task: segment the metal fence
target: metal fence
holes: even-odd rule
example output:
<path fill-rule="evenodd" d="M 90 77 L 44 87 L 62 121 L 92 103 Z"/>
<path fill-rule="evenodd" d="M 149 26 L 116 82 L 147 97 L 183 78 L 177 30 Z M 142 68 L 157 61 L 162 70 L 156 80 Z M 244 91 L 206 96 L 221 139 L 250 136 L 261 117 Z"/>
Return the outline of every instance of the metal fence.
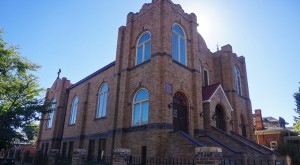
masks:
<path fill-rule="evenodd" d="M 195 159 L 190 159 L 170 158 L 148 158 L 134 157 L 130 157 L 130 158 L 125 161 L 127 161 L 127 165 L 194 165 L 196 164 Z M 247 165 L 286 165 L 283 161 L 275 160 L 277 161 L 258 159 L 251 159 L 245 160 L 241 159 L 229 158 L 223 158 L 220 165 L 245 165 L 247 160 Z M 85 161 L 85 165 L 111 165 L 112 163 L 112 158 L 110 157 L 103 157 L 105 158 L 95 161 Z M 56 165 L 71 165 L 71 160 L 59 160 Z"/>

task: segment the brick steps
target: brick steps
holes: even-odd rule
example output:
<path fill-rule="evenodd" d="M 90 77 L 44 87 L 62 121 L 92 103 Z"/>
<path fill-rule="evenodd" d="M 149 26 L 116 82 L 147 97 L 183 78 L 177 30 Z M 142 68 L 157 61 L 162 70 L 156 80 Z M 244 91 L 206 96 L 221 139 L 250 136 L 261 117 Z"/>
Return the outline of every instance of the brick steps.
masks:
<path fill-rule="evenodd" d="M 236 133 L 231 131 L 230 134 L 232 137 L 244 142 L 248 145 L 254 147 L 259 150 L 267 154 L 270 154 L 281 155 L 279 154 L 278 153 L 273 151 L 266 147 L 258 144 L 254 141 L 248 139 Z"/>
<path fill-rule="evenodd" d="M 197 138 L 201 143 L 207 145 L 205 146 L 221 147 L 222 149 L 223 154 L 226 155 L 232 155 L 240 152 L 233 149 L 228 148 L 221 144 L 214 141 L 214 140 L 207 136 L 201 136 Z"/>
<path fill-rule="evenodd" d="M 247 154 L 256 155 L 260 155 L 271 154 L 270 152 L 266 152 L 266 151 L 261 149 L 260 147 L 254 146 L 248 144 L 249 142 L 244 141 L 246 140 L 240 140 L 225 132 L 214 127 L 213 126 L 210 132 L 209 131 L 209 136 L 216 137 L 214 138 L 218 139 L 227 145 L 232 147 L 239 151 L 242 151 Z"/>

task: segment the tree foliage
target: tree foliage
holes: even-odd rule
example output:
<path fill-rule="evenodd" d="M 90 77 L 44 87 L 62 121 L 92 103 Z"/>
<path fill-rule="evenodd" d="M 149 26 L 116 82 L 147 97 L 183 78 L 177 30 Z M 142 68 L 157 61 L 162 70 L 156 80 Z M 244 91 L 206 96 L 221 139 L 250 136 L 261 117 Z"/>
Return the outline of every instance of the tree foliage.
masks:
<path fill-rule="evenodd" d="M 298 132 L 300 133 L 300 86 L 298 92 L 294 93 L 294 95 L 293 95 L 295 100 L 296 106 L 295 110 L 294 108 L 295 112 L 299 115 L 298 116 L 294 116 L 294 121 L 295 119 L 296 123 L 294 126 L 294 129 Z"/>
<path fill-rule="evenodd" d="M 296 105 L 295 112 L 299 115 L 296 117 L 295 118 L 296 121 L 300 119 L 300 86 L 298 92 L 294 93 L 294 96 L 293 94 L 295 101 Z"/>
<path fill-rule="evenodd" d="M 17 47 L 8 45 L 2 38 L 2 34 L 0 31 L 0 149 L 8 147 L 13 138 L 17 138 L 22 139 L 22 135 L 15 130 L 19 128 L 22 128 L 28 124 L 32 123 L 40 118 L 40 112 L 44 113 L 47 112 L 47 105 L 49 104 L 44 104 L 44 100 L 38 98 L 42 90 L 39 86 L 37 82 L 37 77 L 33 73 L 38 70 L 41 66 L 36 65 L 25 58 L 20 56 L 19 52 Z"/>
<path fill-rule="evenodd" d="M 36 140 L 38 129 L 39 125 L 38 127 L 38 124 L 32 123 L 33 124 L 28 124 L 22 129 L 22 133 L 23 131 L 26 135 L 28 141 Z"/>

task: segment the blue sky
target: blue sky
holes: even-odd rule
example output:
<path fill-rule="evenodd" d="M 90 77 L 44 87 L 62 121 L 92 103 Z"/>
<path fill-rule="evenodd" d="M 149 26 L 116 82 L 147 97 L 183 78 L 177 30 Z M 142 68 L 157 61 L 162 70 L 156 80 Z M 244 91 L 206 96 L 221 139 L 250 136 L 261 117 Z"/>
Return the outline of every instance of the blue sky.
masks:
<path fill-rule="evenodd" d="M 295 106 L 293 93 L 298 91 L 300 79 L 299 69 L 300 59 L 299 49 L 300 45 L 300 0 L 253 0 L 249 1 L 229 0 L 173 0 L 174 3 L 180 4 L 187 13 L 194 12 L 197 16 L 199 25 L 198 30 L 205 40 L 211 51 L 215 53 L 217 43 L 222 46 L 231 43 L 234 52 L 238 55 L 243 55 L 246 59 L 250 95 L 252 102 L 252 109 L 262 109 L 263 116 L 284 117 L 292 126 Z M 38 73 L 40 85 L 45 89 L 51 86 L 56 77 L 58 69 L 62 70 L 61 75 L 68 78 L 74 83 L 78 81 L 111 62 L 115 60 L 118 27 L 125 25 L 127 13 L 132 12 L 138 12 L 144 3 L 148 3 L 152 0 L 112 0 L 108 1 L 90 0 L 85 1 L 75 0 L 56 0 L 46 1 L 34 0 L 28 1 L 6 0 L 0 0 L 0 27 L 5 30 L 4 39 L 13 45 L 19 45 L 21 54 L 32 61 L 42 66 Z"/>

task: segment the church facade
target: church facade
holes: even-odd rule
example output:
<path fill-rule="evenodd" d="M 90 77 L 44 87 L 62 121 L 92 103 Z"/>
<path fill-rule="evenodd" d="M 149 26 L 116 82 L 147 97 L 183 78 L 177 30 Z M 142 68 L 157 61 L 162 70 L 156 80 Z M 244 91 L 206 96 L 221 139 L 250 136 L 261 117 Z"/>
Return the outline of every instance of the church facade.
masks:
<path fill-rule="evenodd" d="M 51 149 L 59 149 L 61 157 L 71 157 L 73 149 L 86 149 L 89 159 L 93 160 L 100 159 L 104 156 L 110 156 L 114 148 L 127 148 L 131 150 L 132 155 L 146 157 L 194 157 L 194 146 L 212 146 L 223 147 L 223 155 L 249 153 L 253 155 L 276 154 L 268 150 L 251 143 L 253 138 L 253 124 L 251 103 L 249 93 L 245 57 L 234 54 L 230 45 L 226 45 L 216 52 L 212 52 L 208 49 L 204 40 L 197 30 L 197 19 L 195 13 L 188 14 L 184 12 L 180 5 L 175 4 L 170 0 L 153 0 L 148 4 L 144 4 L 141 10 L 137 13 L 128 13 L 126 25 L 119 28 L 115 61 L 73 84 L 66 78 L 57 78 L 52 87 L 47 90 L 46 99 L 50 101 L 53 112 L 44 115 L 40 125 L 38 137 L 37 148 L 47 155 Z"/>

